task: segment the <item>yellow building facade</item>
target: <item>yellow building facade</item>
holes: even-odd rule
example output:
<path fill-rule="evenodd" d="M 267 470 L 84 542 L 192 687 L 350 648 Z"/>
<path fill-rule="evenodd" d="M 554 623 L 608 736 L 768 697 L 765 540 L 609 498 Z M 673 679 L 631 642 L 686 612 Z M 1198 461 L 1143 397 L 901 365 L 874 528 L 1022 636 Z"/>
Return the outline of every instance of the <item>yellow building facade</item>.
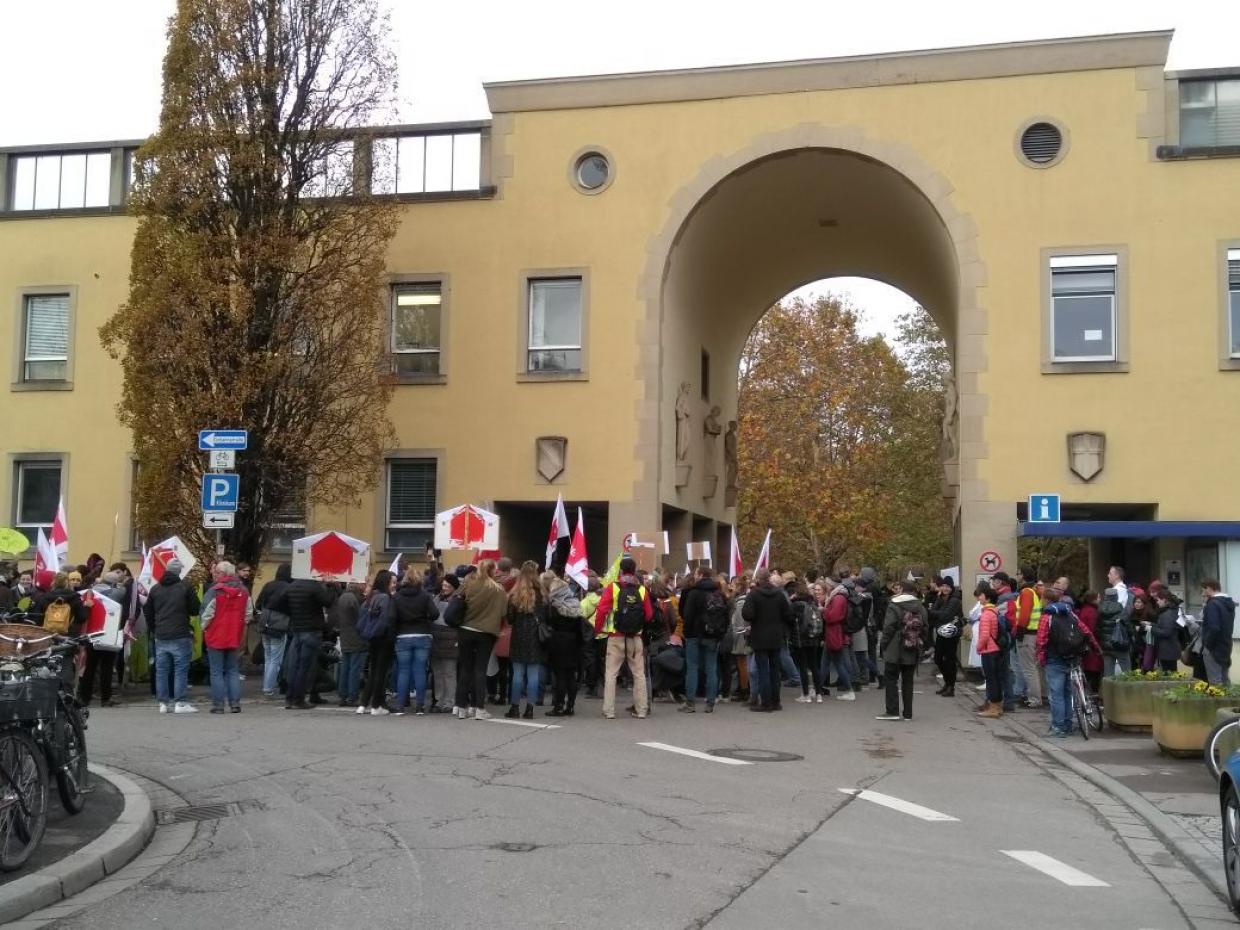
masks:
<path fill-rule="evenodd" d="M 490 122 L 384 128 L 375 142 L 397 167 L 381 194 L 400 200 L 403 220 L 388 255 L 392 365 L 399 379 L 390 411 L 401 441 L 360 508 L 284 516 L 276 545 L 307 528 L 337 528 L 373 541 L 377 562 L 425 544 L 433 511 L 469 500 L 499 511 L 505 550 L 540 559 L 555 497 L 584 508 L 593 562 L 602 562 L 627 533 L 668 530 L 677 566 L 689 541 L 709 540 L 724 552 L 735 511 L 728 425 L 736 416 L 736 363 L 751 328 L 773 301 L 806 282 L 842 275 L 875 277 L 903 289 L 933 313 L 954 348 L 955 372 L 943 442 L 944 492 L 954 502 L 963 575 L 999 564 L 1012 569 L 1020 533 L 1091 535 L 1096 565 L 1119 561 L 1138 580 L 1180 570 L 1183 585 L 1211 573 L 1240 588 L 1240 483 L 1232 479 L 1240 438 L 1240 70 L 1173 74 L 1164 69 L 1171 33 L 1141 33 L 841 59 L 487 85 Z M 50 521 L 48 502 L 65 495 L 73 554 L 131 552 L 132 449 L 116 422 L 120 367 L 100 349 L 97 328 L 125 298 L 133 221 L 123 209 L 133 142 L 0 149 L 0 297 L 13 313 L 0 338 L 10 369 L 0 493 L 9 524 L 30 529 Z M 1025 501 L 1041 493 L 1061 495 L 1064 522 L 1047 530 L 1026 523 Z"/>

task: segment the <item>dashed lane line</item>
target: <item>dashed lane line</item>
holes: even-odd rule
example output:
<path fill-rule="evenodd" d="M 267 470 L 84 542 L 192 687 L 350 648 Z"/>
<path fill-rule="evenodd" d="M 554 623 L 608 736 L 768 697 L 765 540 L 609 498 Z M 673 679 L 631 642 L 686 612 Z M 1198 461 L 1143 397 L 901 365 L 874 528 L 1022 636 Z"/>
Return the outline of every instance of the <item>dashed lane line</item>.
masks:
<path fill-rule="evenodd" d="M 839 792 L 851 795 L 857 798 L 910 815 L 929 822 L 959 822 L 958 818 L 902 799 L 866 789 L 840 788 Z"/>
<path fill-rule="evenodd" d="M 561 728 L 559 725 L 551 724 L 546 724 L 494 717 L 492 718 L 486 718 L 486 722 L 509 725 L 514 725 L 544 730 L 555 729 Z"/>
<path fill-rule="evenodd" d="M 752 765 L 750 761 L 719 756 L 715 756 L 705 752 L 671 745 L 659 742 L 639 742 L 638 745 L 722 764 L 731 765 Z"/>
<path fill-rule="evenodd" d="M 1067 885 L 1075 887 L 1111 887 L 1107 883 L 1041 852 L 1021 850 L 1000 850 L 1004 854 Z"/>

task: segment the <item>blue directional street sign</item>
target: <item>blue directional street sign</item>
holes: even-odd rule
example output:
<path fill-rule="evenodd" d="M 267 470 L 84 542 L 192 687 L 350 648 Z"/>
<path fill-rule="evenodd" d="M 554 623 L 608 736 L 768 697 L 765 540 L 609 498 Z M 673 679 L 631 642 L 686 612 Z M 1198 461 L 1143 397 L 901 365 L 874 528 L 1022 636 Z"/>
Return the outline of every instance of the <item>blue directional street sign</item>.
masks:
<path fill-rule="evenodd" d="M 239 475 L 232 473 L 213 473 L 202 476 L 201 504 L 203 512 L 234 512 L 238 510 L 239 487 Z"/>
<path fill-rule="evenodd" d="M 200 451 L 228 450 L 239 451 L 247 449 L 248 443 L 248 432 L 244 430 L 232 430 L 215 429 L 211 430 L 201 430 L 198 434 L 198 447 Z"/>
<path fill-rule="evenodd" d="M 1028 523 L 1057 523 L 1061 522 L 1060 512 L 1061 508 L 1061 496 L 1057 494 L 1034 494 L 1029 497 L 1028 506 Z"/>

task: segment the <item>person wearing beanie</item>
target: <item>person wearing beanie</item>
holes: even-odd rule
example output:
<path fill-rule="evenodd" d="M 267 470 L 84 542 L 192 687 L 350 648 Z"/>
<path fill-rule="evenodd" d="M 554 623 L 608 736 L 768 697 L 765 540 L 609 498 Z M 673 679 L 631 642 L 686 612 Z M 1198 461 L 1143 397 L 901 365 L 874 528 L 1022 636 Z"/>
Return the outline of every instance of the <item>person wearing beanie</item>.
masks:
<path fill-rule="evenodd" d="M 193 634 L 189 619 L 199 613 L 201 606 L 197 593 L 181 579 L 183 564 L 174 558 L 168 564 L 160 581 L 150 589 L 144 609 L 144 617 L 155 641 L 156 692 L 160 713 L 188 714 L 196 712 L 196 708 L 186 701 L 189 666 L 192 654 Z"/>

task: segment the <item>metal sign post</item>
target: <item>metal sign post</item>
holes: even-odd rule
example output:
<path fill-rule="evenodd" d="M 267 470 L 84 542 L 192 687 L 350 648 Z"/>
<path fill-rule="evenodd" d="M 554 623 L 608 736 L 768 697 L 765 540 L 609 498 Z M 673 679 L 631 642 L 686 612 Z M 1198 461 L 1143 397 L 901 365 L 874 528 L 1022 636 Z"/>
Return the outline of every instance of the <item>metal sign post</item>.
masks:
<path fill-rule="evenodd" d="M 210 429 L 198 431 L 198 449 L 208 453 L 208 473 L 202 477 L 202 495 L 203 527 L 215 531 L 216 557 L 224 556 L 223 530 L 235 528 L 235 513 L 238 509 L 240 476 L 230 471 L 235 467 L 236 452 L 245 450 L 248 446 L 248 432 L 244 430 Z"/>

